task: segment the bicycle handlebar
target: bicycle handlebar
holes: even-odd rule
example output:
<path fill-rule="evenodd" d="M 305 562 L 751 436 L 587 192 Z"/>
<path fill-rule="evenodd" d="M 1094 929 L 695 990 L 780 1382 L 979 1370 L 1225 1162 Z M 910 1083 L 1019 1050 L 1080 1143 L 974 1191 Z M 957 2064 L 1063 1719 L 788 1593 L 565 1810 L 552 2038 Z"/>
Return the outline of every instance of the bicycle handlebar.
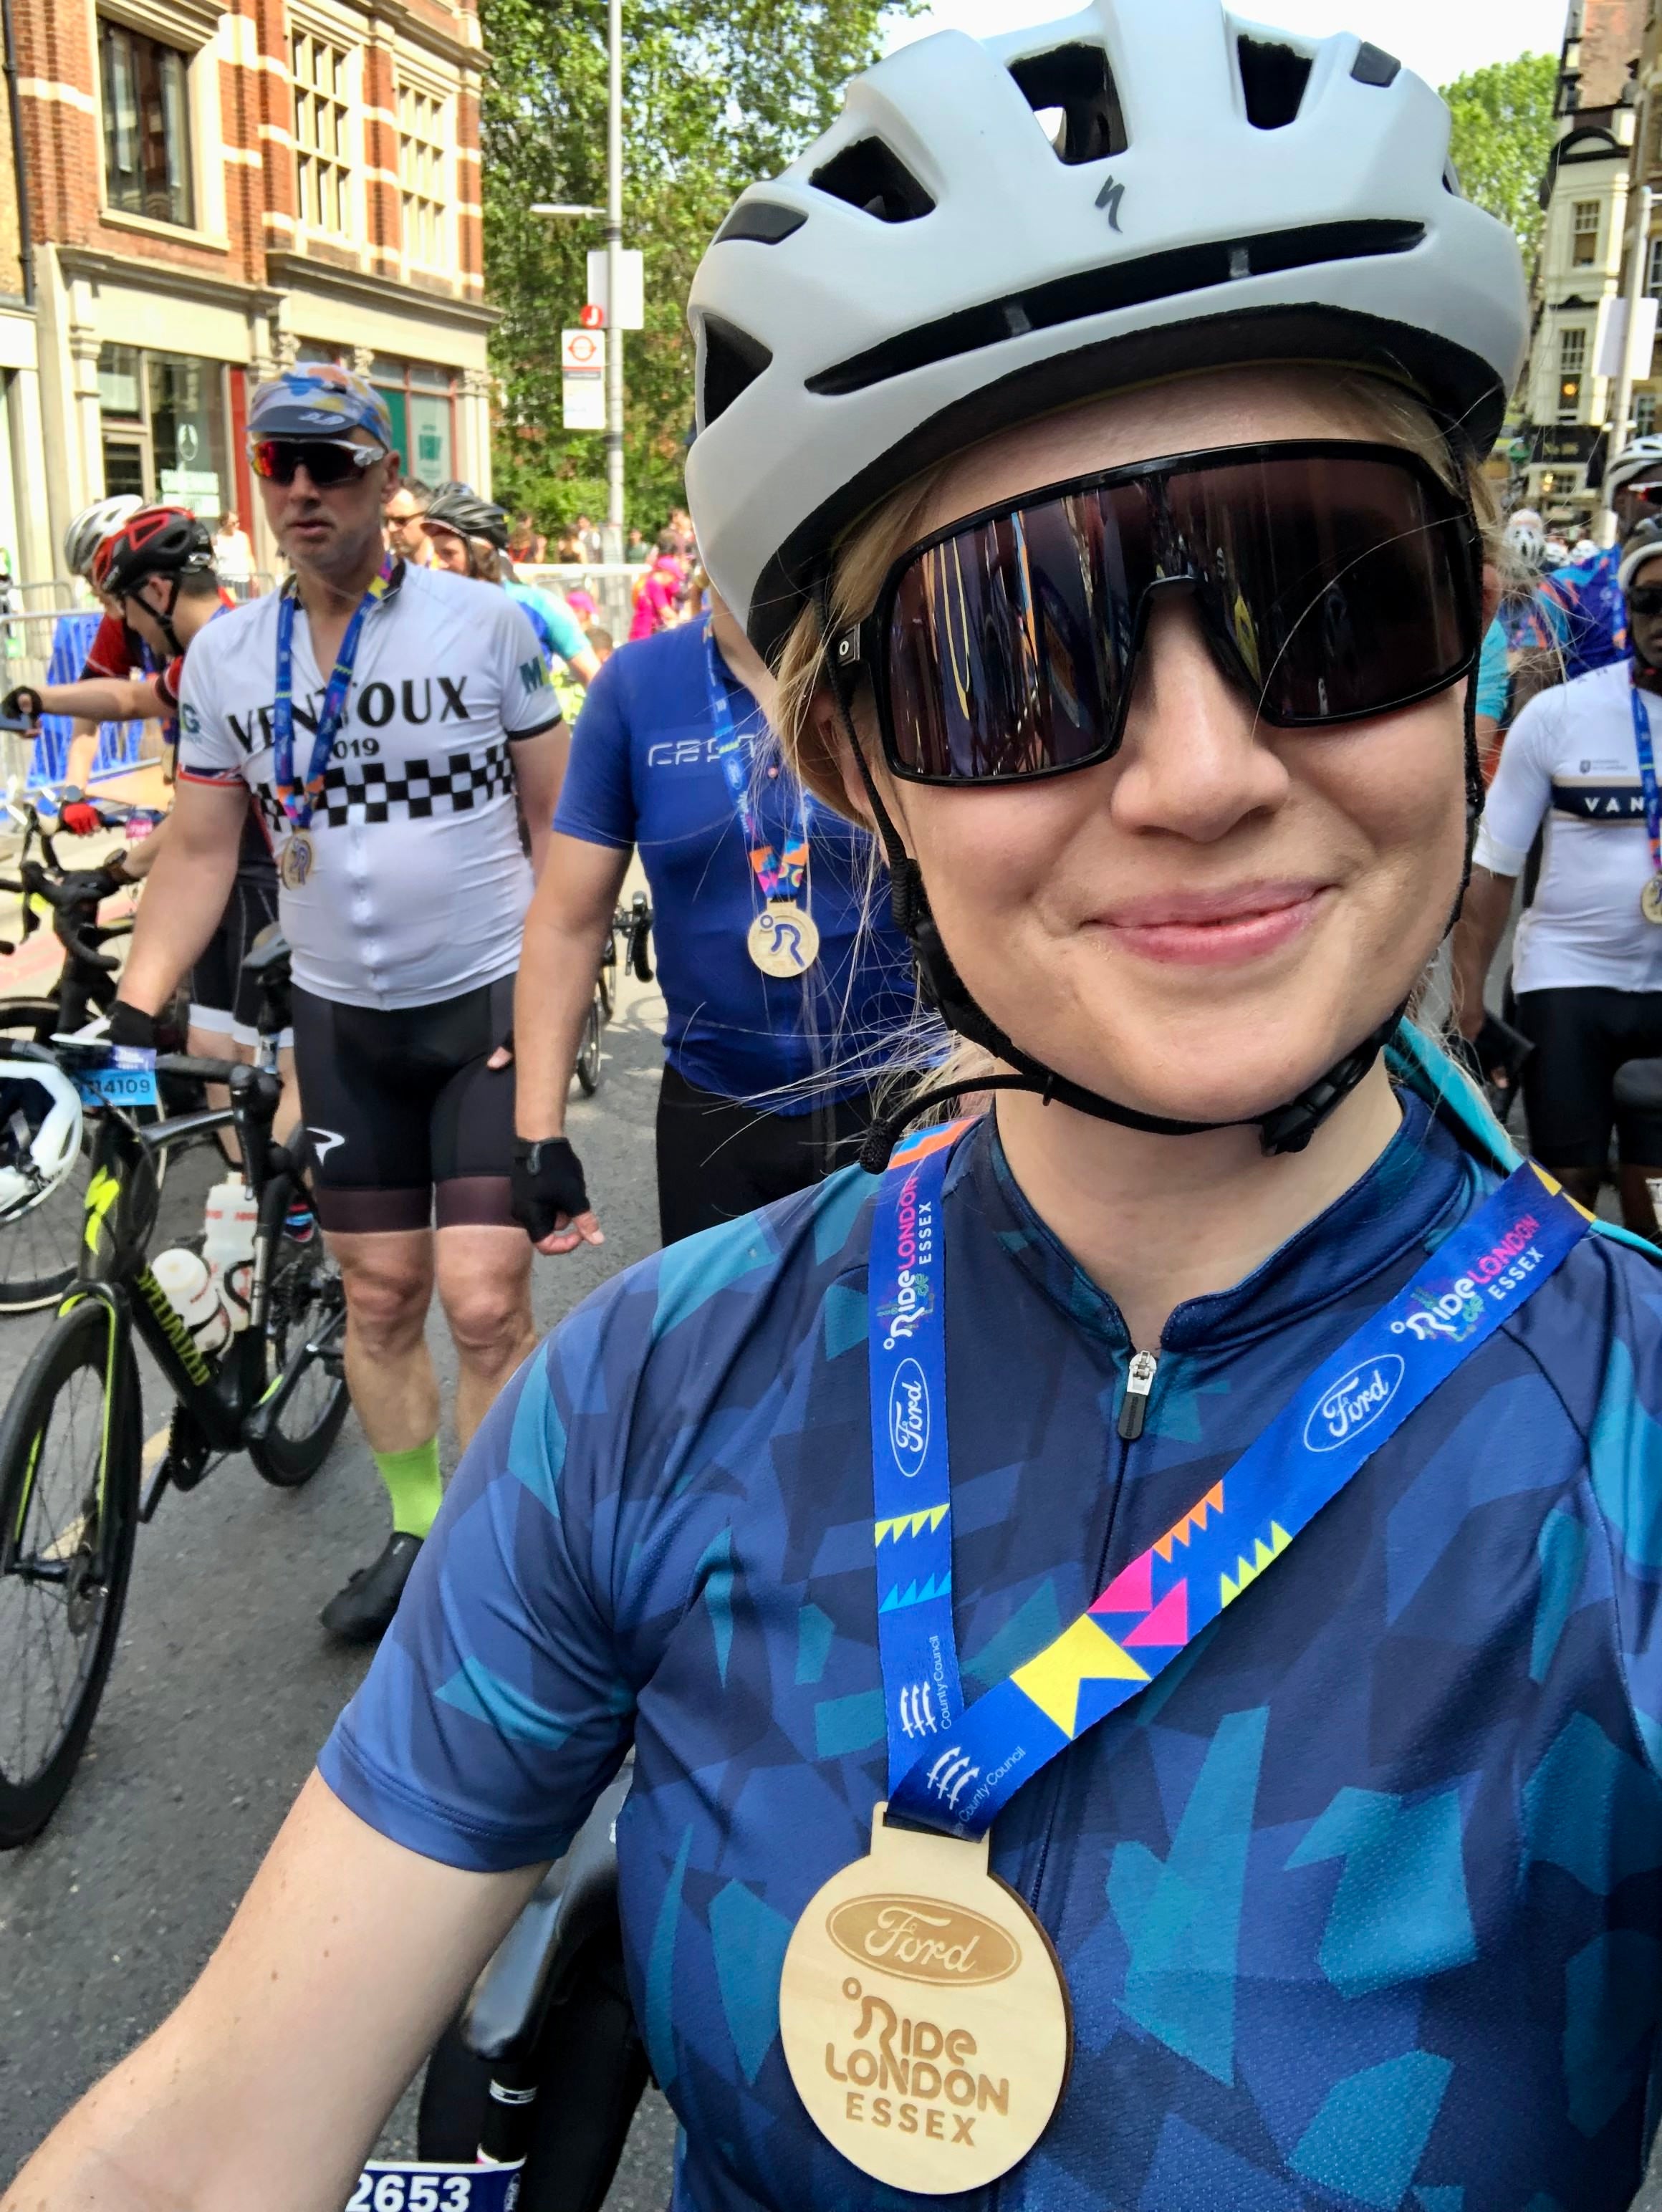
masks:
<path fill-rule="evenodd" d="M 155 1067 L 158 1076 L 170 1076 L 233 1086 L 237 1076 L 251 1080 L 259 1073 L 248 1063 L 198 1057 L 183 1054 L 158 1054 Z M 58 1056 L 51 1045 L 0 1036 L 0 1060 L 27 1060 L 56 1064 Z"/>
<path fill-rule="evenodd" d="M 90 945 L 79 932 L 66 925 L 62 933 L 62 941 L 72 958 L 84 964 L 111 973 L 115 972 L 120 964 L 115 957 L 103 953 Z"/>

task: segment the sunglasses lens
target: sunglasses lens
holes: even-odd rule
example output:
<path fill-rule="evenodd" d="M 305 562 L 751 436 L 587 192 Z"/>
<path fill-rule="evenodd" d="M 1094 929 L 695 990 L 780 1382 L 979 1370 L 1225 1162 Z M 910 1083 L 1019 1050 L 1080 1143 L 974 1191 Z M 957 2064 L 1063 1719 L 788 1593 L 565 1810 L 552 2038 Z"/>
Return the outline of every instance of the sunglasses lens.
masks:
<path fill-rule="evenodd" d="M 1653 586 L 1629 589 L 1626 596 L 1629 613 L 1650 619 L 1662 613 L 1662 586 Z"/>
<path fill-rule="evenodd" d="M 901 774 L 944 781 L 1016 779 L 1081 766 L 1115 750 L 1148 592 L 1166 579 L 1188 582 L 1214 651 L 1272 725 L 1317 724 L 1382 712 L 1452 682 L 1470 663 L 1479 637 L 1466 528 L 1454 498 L 1405 462 L 1330 455 L 1282 456 L 1180 470 L 1033 502 L 966 527 L 913 556 L 892 589 L 886 635 L 886 751 Z"/>
<path fill-rule="evenodd" d="M 333 441 L 279 440 L 258 441 L 252 451 L 255 472 L 285 487 L 292 484 L 298 469 L 303 465 L 312 483 L 320 488 L 334 487 L 356 479 L 361 472 L 353 446 Z"/>

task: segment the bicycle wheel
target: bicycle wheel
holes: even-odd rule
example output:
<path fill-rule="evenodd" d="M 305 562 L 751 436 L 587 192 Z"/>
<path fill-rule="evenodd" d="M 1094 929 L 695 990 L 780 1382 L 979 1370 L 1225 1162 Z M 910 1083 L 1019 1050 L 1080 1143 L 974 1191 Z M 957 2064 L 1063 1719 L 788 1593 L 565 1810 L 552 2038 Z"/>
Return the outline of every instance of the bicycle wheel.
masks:
<path fill-rule="evenodd" d="M 64 1294 L 78 1270 L 83 1231 L 86 1192 L 90 1170 L 90 1130 L 84 1131 L 81 1154 L 72 1171 L 58 1188 L 24 1213 L 0 1227 L 0 1313 L 21 1313 L 47 1305 Z M 51 1000 L 0 1000 L 0 1036 L 34 1042 L 47 1041 L 58 1025 L 58 1007 Z"/>
<path fill-rule="evenodd" d="M 304 1485 L 320 1468 L 344 1424 L 350 1401 L 344 1374 L 340 1320 L 344 1309 L 344 1292 L 338 1270 L 326 1251 L 321 1231 L 314 1228 L 309 1243 L 297 1247 L 284 1240 L 280 1248 L 270 1297 L 270 1373 L 273 1382 L 284 1375 L 298 1350 L 319 1341 L 328 1346 L 307 1358 L 265 1443 L 251 1447 L 250 1455 L 260 1476 L 277 1487 L 292 1488 Z"/>
<path fill-rule="evenodd" d="M 584 1096 L 593 1096 L 597 1090 L 600 1078 L 603 1018 L 598 990 L 586 1013 L 581 1044 L 575 1063 L 575 1074 Z"/>
<path fill-rule="evenodd" d="M 0 1850 L 25 1844 L 42 1830 L 69 1789 L 87 1741 L 109 1671 L 125 1597 L 137 1527 L 140 1409 L 136 1368 L 109 1307 L 86 1297 L 71 1305 L 35 1349 L 0 1420 Z"/>

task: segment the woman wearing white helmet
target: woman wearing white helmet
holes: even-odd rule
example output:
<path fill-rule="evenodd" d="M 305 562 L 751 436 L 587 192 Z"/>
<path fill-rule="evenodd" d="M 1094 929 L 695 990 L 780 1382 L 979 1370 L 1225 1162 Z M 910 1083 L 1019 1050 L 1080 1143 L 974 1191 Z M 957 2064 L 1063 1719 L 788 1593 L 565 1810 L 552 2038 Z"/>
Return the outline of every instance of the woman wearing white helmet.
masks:
<path fill-rule="evenodd" d="M 928 997 L 980 1059 L 965 1075 L 995 1107 L 916 1143 L 879 1187 L 856 1171 L 624 1274 L 531 1360 L 475 1442 L 392 1631 L 216 1962 L 174 2019 L 25 2172 L 15 2203 L 128 2208 L 165 2174 L 174 2203 L 328 2203 L 486 1948 L 635 1740 L 635 1782 L 617 1831 L 630 1984 L 655 2072 L 682 2121 L 677 2212 L 959 2201 L 979 2208 L 1545 2205 L 1616 2212 L 1641 2179 L 1662 1928 L 1662 1485 L 1649 1480 L 1662 1399 L 1654 1276 L 1513 1159 L 1466 1084 L 1402 1015 L 1459 898 L 1476 791 L 1470 681 L 1488 606 L 1479 476 L 1526 331 L 1517 248 L 1445 173 L 1447 116 L 1431 90 L 1355 37 L 1282 39 L 1190 0 L 1095 5 L 1061 24 L 986 44 L 943 33 L 858 78 L 832 131 L 730 216 L 697 280 L 701 429 L 691 469 L 701 547 L 721 593 L 783 668 L 786 732 L 818 796 L 876 824 Z"/>

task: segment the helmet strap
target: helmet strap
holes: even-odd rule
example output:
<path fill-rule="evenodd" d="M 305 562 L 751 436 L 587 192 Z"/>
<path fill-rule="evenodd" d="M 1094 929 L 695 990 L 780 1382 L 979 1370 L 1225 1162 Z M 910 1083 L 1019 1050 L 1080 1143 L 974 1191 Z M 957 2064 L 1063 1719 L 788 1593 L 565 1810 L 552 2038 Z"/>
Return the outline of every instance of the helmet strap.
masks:
<path fill-rule="evenodd" d="M 1359 1085 L 1397 1027 L 1409 1002 L 1403 1000 L 1361 1041 L 1294 1098 L 1263 1114 L 1221 1122 L 1180 1120 L 1151 1115 L 1113 1101 L 1053 1071 L 1014 1043 L 980 1008 L 962 982 L 934 921 L 920 866 L 908 852 L 881 794 L 851 715 L 855 678 L 830 661 L 829 681 L 846 740 L 852 750 L 890 870 L 892 910 L 895 925 L 911 942 L 921 993 L 950 1030 L 989 1051 L 1013 1073 L 977 1076 L 937 1087 L 873 1120 L 859 1163 L 867 1173 L 881 1173 L 907 1123 L 955 1097 L 991 1091 L 1025 1091 L 1101 1120 L 1153 1134 L 1182 1136 L 1256 1124 L 1266 1155 L 1300 1152 L 1346 1097 Z M 1468 817 L 1466 874 L 1483 792 L 1475 741 L 1475 680 L 1468 684 L 1465 746 Z M 822 568 L 813 593 L 823 640 L 828 645 L 834 635 L 828 575 Z M 1448 927 L 1458 913 L 1458 898 Z"/>

